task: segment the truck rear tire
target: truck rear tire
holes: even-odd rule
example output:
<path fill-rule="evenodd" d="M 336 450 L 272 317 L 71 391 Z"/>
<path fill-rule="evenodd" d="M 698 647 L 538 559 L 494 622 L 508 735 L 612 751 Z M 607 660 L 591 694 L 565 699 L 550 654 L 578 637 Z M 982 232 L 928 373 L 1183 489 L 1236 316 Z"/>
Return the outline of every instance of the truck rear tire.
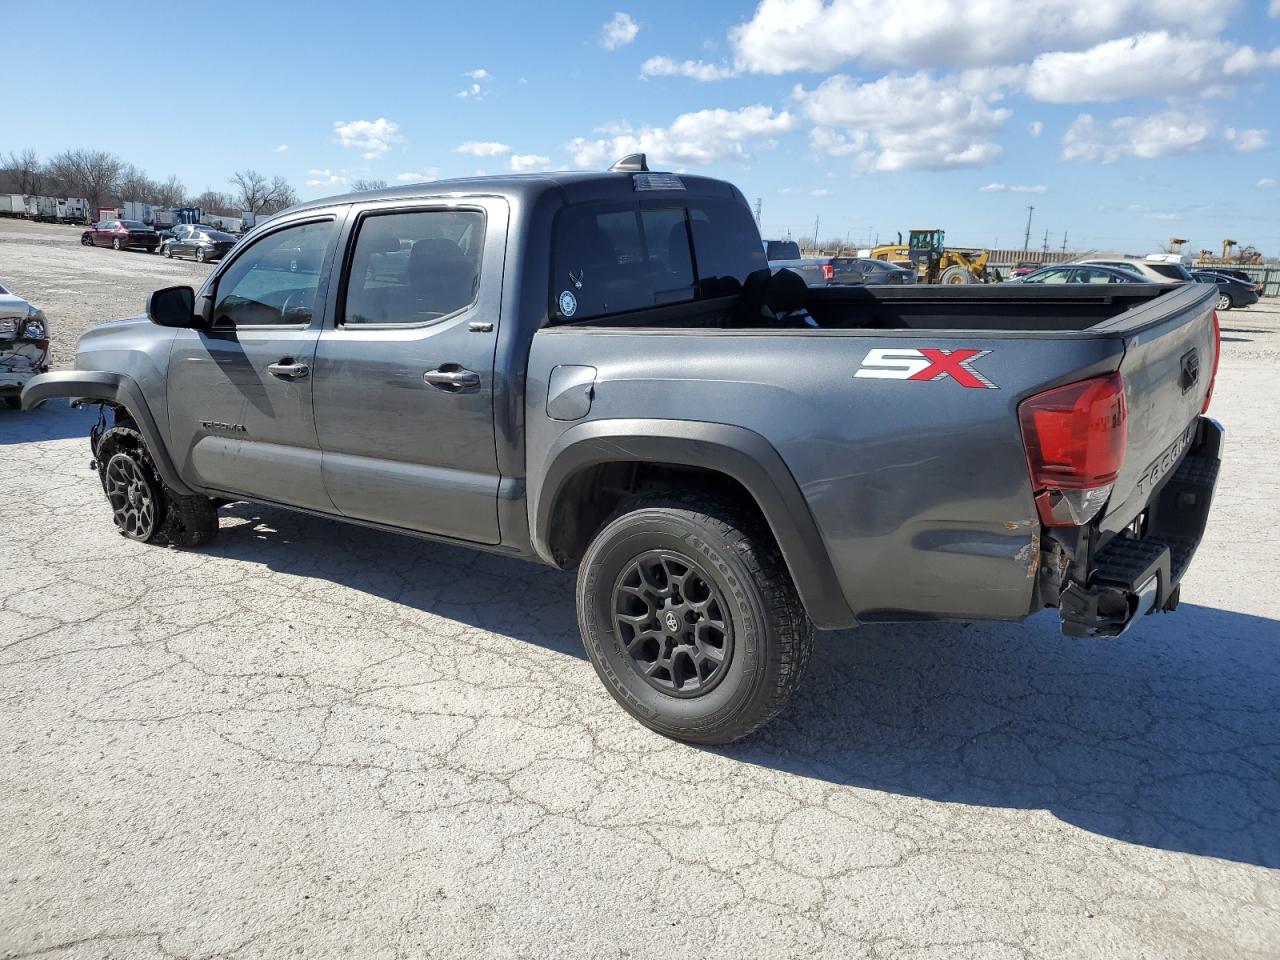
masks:
<path fill-rule="evenodd" d="M 576 591 L 579 623 L 587 655 L 613 698 L 641 723 L 663 735 L 691 743 L 722 745 L 750 734 L 780 712 L 798 684 L 812 648 L 814 631 L 768 528 L 748 511 L 712 498 L 658 492 L 631 500 L 597 533 L 581 563 Z"/>
<path fill-rule="evenodd" d="M 216 505 L 206 497 L 180 495 L 164 485 L 140 433 L 130 427 L 118 426 L 103 432 L 94 452 L 100 478 L 118 530 L 125 537 L 147 543 L 167 544 L 187 548 L 201 546 L 213 540 L 218 528 Z"/>

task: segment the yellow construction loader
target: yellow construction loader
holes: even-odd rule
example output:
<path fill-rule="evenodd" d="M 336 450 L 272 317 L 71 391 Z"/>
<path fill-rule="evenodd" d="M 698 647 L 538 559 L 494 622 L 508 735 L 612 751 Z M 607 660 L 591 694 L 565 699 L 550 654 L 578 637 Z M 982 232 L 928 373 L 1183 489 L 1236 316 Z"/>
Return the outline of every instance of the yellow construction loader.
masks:
<path fill-rule="evenodd" d="M 916 270 L 918 283 L 960 284 L 994 282 L 999 279 L 995 272 L 988 272 L 987 267 L 990 251 L 984 250 L 945 247 L 945 231 L 939 228 L 910 229 L 907 244 L 902 244 L 900 233 L 898 244 L 879 245 L 871 251 L 871 258 L 887 261 Z"/>

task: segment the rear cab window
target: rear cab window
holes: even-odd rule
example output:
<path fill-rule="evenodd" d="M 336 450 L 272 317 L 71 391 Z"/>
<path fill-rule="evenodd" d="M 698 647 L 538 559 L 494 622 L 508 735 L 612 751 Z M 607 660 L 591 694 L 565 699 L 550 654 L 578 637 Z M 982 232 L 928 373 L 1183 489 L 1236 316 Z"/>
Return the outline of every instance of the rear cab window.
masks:
<path fill-rule="evenodd" d="M 673 200 L 639 200 L 578 204 L 559 212 L 553 234 L 550 317 L 553 323 L 577 321 L 738 293 L 749 274 L 769 267 L 750 210 L 735 200 L 710 197 Z"/>

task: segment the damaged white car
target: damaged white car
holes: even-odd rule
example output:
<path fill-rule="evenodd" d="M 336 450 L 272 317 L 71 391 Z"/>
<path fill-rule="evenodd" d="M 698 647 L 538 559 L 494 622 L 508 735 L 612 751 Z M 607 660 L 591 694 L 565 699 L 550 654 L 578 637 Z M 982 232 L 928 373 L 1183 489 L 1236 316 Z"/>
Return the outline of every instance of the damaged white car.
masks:
<path fill-rule="evenodd" d="M 11 408 L 20 408 L 20 389 L 31 377 L 47 371 L 49 356 L 49 327 L 43 312 L 32 304 L 0 285 L 0 397 Z"/>

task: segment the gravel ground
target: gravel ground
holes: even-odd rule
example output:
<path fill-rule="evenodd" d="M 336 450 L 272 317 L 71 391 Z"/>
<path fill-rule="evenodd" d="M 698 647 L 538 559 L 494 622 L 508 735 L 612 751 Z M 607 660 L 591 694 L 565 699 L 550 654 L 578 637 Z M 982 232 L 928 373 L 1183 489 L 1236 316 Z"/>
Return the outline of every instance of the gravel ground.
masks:
<path fill-rule="evenodd" d="M 605 695 L 580 650 L 568 574 L 245 504 L 226 509 L 218 544 L 195 554 L 141 546 L 116 536 L 87 458 L 88 414 L 55 407 L 0 418 L 0 788 L 0 958 L 563 957 L 1120 958 L 1273 958 L 1280 954 L 1280 546 L 1266 531 L 1280 521 L 1280 457 L 1274 444 L 1280 309 L 1253 309 L 1224 315 L 1225 352 L 1214 411 L 1229 429 L 1227 459 L 1210 527 L 1174 615 L 1149 618 L 1122 641 L 1065 640 L 1050 613 L 1021 624 L 922 624 L 823 634 L 794 706 L 756 738 L 727 749 L 701 750 L 664 741 L 630 721 Z M 0 231 L 0 276 L 49 312 L 64 364 L 83 323 L 136 311 L 152 286 L 197 280 L 204 268 L 77 246 L 74 230 L 5 224 Z"/>

